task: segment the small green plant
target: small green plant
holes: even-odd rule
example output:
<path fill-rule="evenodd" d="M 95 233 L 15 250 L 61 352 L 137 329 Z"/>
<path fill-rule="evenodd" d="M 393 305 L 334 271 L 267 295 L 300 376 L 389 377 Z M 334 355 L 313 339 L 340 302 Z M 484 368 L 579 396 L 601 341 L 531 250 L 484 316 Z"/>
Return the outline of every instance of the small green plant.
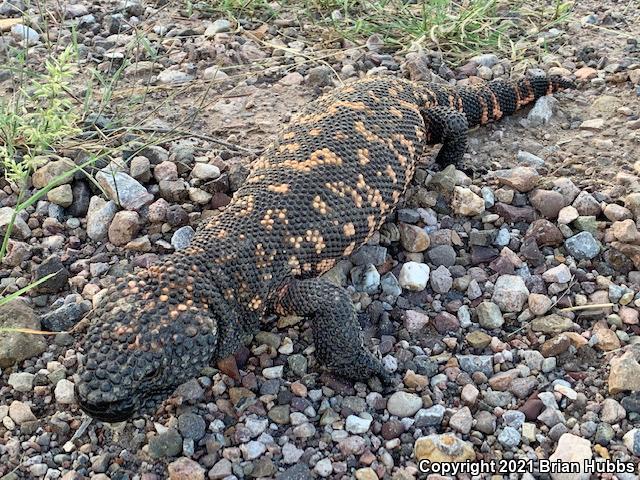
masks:
<path fill-rule="evenodd" d="M 75 135 L 80 131 L 77 125 L 78 117 L 68 94 L 68 88 L 73 75 L 73 71 L 75 52 L 72 46 L 68 47 L 56 57 L 49 58 L 45 63 L 45 72 L 42 77 L 34 79 L 25 87 L 21 87 L 13 101 L 0 100 L 0 161 L 7 179 L 21 186 L 32 171 L 45 161 L 48 154 L 52 152 L 62 139 Z"/>

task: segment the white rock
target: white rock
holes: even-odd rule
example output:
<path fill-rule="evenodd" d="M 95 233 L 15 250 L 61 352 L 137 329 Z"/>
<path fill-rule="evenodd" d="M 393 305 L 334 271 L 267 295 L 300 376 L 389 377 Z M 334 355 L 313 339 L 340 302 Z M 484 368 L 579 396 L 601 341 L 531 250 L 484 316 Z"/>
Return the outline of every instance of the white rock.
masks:
<path fill-rule="evenodd" d="M 279 366 L 270 367 L 263 369 L 262 373 L 265 378 L 269 379 L 273 379 L 282 378 L 283 374 L 283 365 L 279 365 Z"/>
<path fill-rule="evenodd" d="M 591 445 L 590 441 L 569 433 L 565 433 L 560 437 L 555 451 L 550 457 L 550 461 L 567 462 L 578 462 L 582 466 L 584 461 L 592 458 Z M 590 474 L 581 469 L 582 473 L 551 473 L 552 480 L 589 480 Z"/>
<path fill-rule="evenodd" d="M 75 401 L 74 388 L 74 383 L 66 379 L 62 379 L 56 384 L 55 391 L 55 397 L 57 402 L 61 404 L 70 404 Z"/>
<path fill-rule="evenodd" d="M 401 287 L 408 290 L 415 291 L 420 291 L 426 288 L 430 272 L 428 265 L 416 262 L 406 262 L 401 269 L 398 280 Z"/>
<path fill-rule="evenodd" d="M 330 476 L 333 471 L 332 461 L 328 458 L 324 458 L 316 463 L 314 470 L 315 473 L 324 478 Z"/>
<path fill-rule="evenodd" d="M 397 416 L 401 418 L 407 417 L 411 417 L 416 414 L 416 412 L 422 408 L 422 399 L 418 396 L 411 393 L 400 391 L 392 394 L 387 401 L 387 409 L 391 415 Z"/>
<path fill-rule="evenodd" d="M 528 299 L 530 293 L 521 277 L 513 275 L 502 275 L 496 281 L 492 298 L 492 301 L 498 305 L 503 312 L 521 312 Z"/>
<path fill-rule="evenodd" d="M 565 264 L 561 264 L 548 270 L 543 273 L 542 276 L 545 281 L 549 283 L 568 283 L 571 279 L 571 274 L 569 268 Z"/>
<path fill-rule="evenodd" d="M 362 413 L 361 416 L 353 415 L 349 415 L 346 420 L 345 429 L 349 432 L 355 434 L 361 434 L 366 433 L 369 429 L 373 420 L 370 414 Z"/>

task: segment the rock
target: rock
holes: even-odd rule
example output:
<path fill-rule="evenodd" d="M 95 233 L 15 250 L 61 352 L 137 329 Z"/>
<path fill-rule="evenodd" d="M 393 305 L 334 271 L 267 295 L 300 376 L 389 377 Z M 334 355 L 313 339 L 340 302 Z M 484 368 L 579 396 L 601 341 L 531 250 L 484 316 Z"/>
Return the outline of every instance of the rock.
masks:
<path fill-rule="evenodd" d="M 521 277 L 512 275 L 501 275 L 496 281 L 492 298 L 493 302 L 498 305 L 503 312 L 520 312 L 528 299 L 529 291 Z"/>
<path fill-rule="evenodd" d="M 437 267 L 441 266 L 450 267 L 455 265 L 456 259 L 456 251 L 452 246 L 448 245 L 435 245 L 430 248 L 427 253 L 430 263 Z"/>
<path fill-rule="evenodd" d="M 291 86 L 300 85 L 304 81 L 304 77 L 298 72 L 290 72 L 277 82 L 282 85 Z"/>
<path fill-rule="evenodd" d="M 493 175 L 497 178 L 500 185 L 505 185 L 523 193 L 528 192 L 534 189 L 541 177 L 535 169 L 528 167 L 517 167 L 506 170 L 496 170 Z"/>
<path fill-rule="evenodd" d="M 528 302 L 528 307 L 532 314 L 538 316 L 546 314 L 552 306 L 553 304 L 552 300 L 546 295 L 532 293 L 529 295 Z"/>
<path fill-rule="evenodd" d="M 469 408 L 465 406 L 457 411 L 454 415 L 452 415 L 449 421 L 449 426 L 460 433 L 467 434 L 470 432 L 473 422 L 473 418 L 471 412 Z"/>
<path fill-rule="evenodd" d="M 178 180 L 178 172 L 177 165 L 173 162 L 167 160 L 161 162 L 155 166 L 153 170 L 153 174 L 157 182 L 166 181 L 174 181 Z"/>
<path fill-rule="evenodd" d="M 531 153 L 526 151 L 519 150 L 516 157 L 518 162 L 530 167 L 537 168 L 544 166 L 545 162 L 542 158 Z"/>
<path fill-rule="evenodd" d="M 488 355 L 456 355 L 461 369 L 470 374 L 477 372 L 482 372 L 488 377 L 493 376 L 493 358 Z"/>
<path fill-rule="evenodd" d="M 559 217 L 559 212 L 566 206 L 565 200 L 561 193 L 551 190 L 535 189 L 529 195 L 529 199 L 531 203 L 545 218 L 553 220 Z"/>
<path fill-rule="evenodd" d="M 140 227 L 140 218 L 137 212 L 123 210 L 125 211 L 119 211 L 114 217 L 108 230 L 109 241 L 116 246 L 122 246 L 133 240 L 138 234 Z"/>
<path fill-rule="evenodd" d="M 11 233 L 11 237 L 20 240 L 25 240 L 31 237 L 32 232 L 30 228 L 21 216 L 17 215 L 14 220 L 13 216 L 15 211 L 12 207 L 2 207 L 0 210 L 0 235 L 4 236 L 5 235 L 10 224 L 13 220 L 13 227 Z"/>
<path fill-rule="evenodd" d="M 552 334 L 556 335 L 571 330 L 573 327 L 573 322 L 569 319 L 556 314 L 552 314 L 544 317 L 540 317 L 532 320 L 530 325 L 533 331 L 548 334 Z"/>
<path fill-rule="evenodd" d="M 55 394 L 56 402 L 63 404 L 71 404 L 75 402 L 75 397 L 74 390 L 75 386 L 73 382 L 65 379 L 62 379 L 57 382 L 55 389 Z"/>
<path fill-rule="evenodd" d="M 600 130 L 603 128 L 604 124 L 604 119 L 600 118 L 595 118 L 597 119 L 591 119 L 583 121 L 580 125 L 581 130 L 582 129 L 593 130 Z"/>
<path fill-rule="evenodd" d="M 9 406 L 8 415 L 17 425 L 21 425 L 30 422 L 36 421 L 37 419 L 34 414 L 33 414 L 29 405 L 20 401 L 14 400 Z"/>
<path fill-rule="evenodd" d="M 565 247 L 570 255 L 571 255 L 578 260 L 595 258 L 600 252 L 600 243 L 595 239 L 591 233 L 587 232 L 581 232 L 569 238 L 565 242 Z"/>
<path fill-rule="evenodd" d="M 417 395 L 401 391 L 393 393 L 388 399 L 387 404 L 387 409 L 391 415 L 397 416 L 401 418 L 414 416 L 418 410 L 422 407 L 422 399 Z"/>
<path fill-rule="evenodd" d="M 191 175 L 195 178 L 205 181 L 212 180 L 218 178 L 221 174 L 219 167 L 215 165 L 197 162 L 192 170 Z"/>
<path fill-rule="evenodd" d="M 51 255 L 35 268 L 34 277 L 34 281 L 42 279 L 48 275 L 53 275 L 51 278 L 39 284 L 36 288 L 38 292 L 45 293 L 56 293 L 66 289 L 68 286 L 69 272 L 61 261 L 59 257 L 55 255 Z"/>
<path fill-rule="evenodd" d="M 441 265 L 438 268 L 431 272 L 430 281 L 433 291 L 437 293 L 444 294 L 448 293 L 452 287 L 453 283 L 453 279 L 450 272 L 446 267 Z"/>
<path fill-rule="evenodd" d="M 46 350 L 46 342 L 44 337 L 40 335 L 34 335 L 4 331 L 0 333 L 0 368 L 7 368 L 26 359 L 31 358 L 42 353 Z M 31 308 L 24 303 L 21 299 L 17 299 L 0 306 L 0 328 L 4 329 L 19 328 L 23 328 L 37 330 L 41 329 L 40 321 Z"/>
<path fill-rule="evenodd" d="M 567 335 L 561 334 L 548 340 L 543 343 L 540 348 L 540 351 L 545 358 L 554 357 L 558 356 L 563 353 L 568 349 L 571 344 L 570 338 Z"/>
<path fill-rule="evenodd" d="M 625 418 L 627 413 L 619 402 L 612 398 L 605 398 L 602 404 L 602 408 L 600 412 L 600 419 L 604 422 L 613 425 Z"/>
<path fill-rule="evenodd" d="M 401 243 L 405 250 L 412 252 L 421 252 L 429 248 L 430 242 L 429 236 L 424 229 L 413 225 L 403 223 L 399 225 Z"/>
<path fill-rule="evenodd" d="M 604 215 L 612 222 L 625 220 L 634 218 L 631 211 L 625 207 L 612 203 L 606 205 L 603 211 Z"/>
<path fill-rule="evenodd" d="M 109 227 L 118 210 L 116 203 L 112 201 L 107 201 L 97 196 L 93 196 L 90 201 L 87 217 L 87 234 L 93 241 L 102 241 L 107 239 Z"/>
<path fill-rule="evenodd" d="M 580 192 L 580 189 L 575 185 L 571 179 L 565 177 L 561 177 L 553 180 L 554 189 L 562 194 L 565 199 L 565 204 L 569 205 L 573 202 Z"/>
<path fill-rule="evenodd" d="M 557 266 L 552 268 L 551 268 L 542 274 L 542 278 L 549 283 L 568 283 L 571 279 L 572 275 L 568 267 L 564 263 Z"/>
<path fill-rule="evenodd" d="M 214 36 L 219 33 L 228 32 L 231 28 L 231 23 L 226 19 L 216 19 L 212 24 L 208 25 L 204 33 L 205 38 L 209 38 Z"/>
<path fill-rule="evenodd" d="M 71 206 L 73 202 L 73 194 L 71 185 L 65 184 L 66 185 L 61 185 L 50 190 L 47 194 L 47 199 L 51 202 L 57 205 L 61 206 L 65 208 Z"/>
<path fill-rule="evenodd" d="M 258 441 L 248 441 L 250 442 L 241 445 L 240 448 L 241 451 L 245 460 L 253 460 L 263 455 L 266 451 L 266 446 L 262 443 Z"/>
<path fill-rule="evenodd" d="M 430 272 L 428 265 L 416 262 L 407 262 L 403 264 L 400 272 L 398 282 L 402 288 L 412 291 L 421 291 L 426 288 Z"/>
<path fill-rule="evenodd" d="M 620 340 L 616 333 L 608 328 L 607 320 L 601 320 L 595 324 L 592 330 L 592 334 L 597 340 L 595 347 L 599 350 L 606 352 L 620 348 L 621 344 Z"/>
<path fill-rule="evenodd" d="M 574 74 L 577 80 L 586 81 L 597 77 L 598 73 L 596 69 L 589 67 L 585 66 L 576 70 Z"/>
<path fill-rule="evenodd" d="M 608 382 L 609 386 L 609 393 L 613 395 L 626 391 L 632 391 L 630 392 L 640 391 L 640 366 L 632 351 L 628 351 L 619 357 L 611 359 L 610 364 L 611 365 Z"/>
<path fill-rule="evenodd" d="M 373 420 L 373 418 L 368 413 L 364 413 L 360 416 L 354 415 L 349 415 L 346 420 L 345 428 L 349 433 L 356 434 L 362 434 L 366 433 L 369 429 Z"/>
<path fill-rule="evenodd" d="M 521 434 L 517 429 L 510 426 L 505 426 L 498 436 L 498 442 L 502 445 L 507 448 L 515 448 L 520 444 L 521 440 Z"/>
<path fill-rule="evenodd" d="M 475 331 L 468 333 L 465 338 L 467 342 L 472 348 L 477 349 L 483 349 L 487 347 L 491 342 L 491 337 L 485 333 L 479 330 L 475 330 Z"/>
<path fill-rule="evenodd" d="M 591 444 L 588 440 L 579 437 L 570 433 L 564 433 L 559 440 L 556 449 L 549 459 L 555 462 L 576 462 L 580 465 L 584 465 L 584 462 L 592 459 Z M 587 480 L 591 477 L 589 473 L 552 473 L 550 477 L 554 480 Z M 583 467 L 580 471 L 584 472 Z"/>
<path fill-rule="evenodd" d="M 459 215 L 468 216 L 474 216 L 483 213 L 485 209 L 485 203 L 482 197 L 478 196 L 469 189 L 464 187 L 456 186 L 454 188 L 454 192 L 451 206 L 454 212 Z"/>
<path fill-rule="evenodd" d="M 558 227 L 546 219 L 541 219 L 533 221 L 526 232 L 525 239 L 534 238 L 537 244 L 539 247 L 547 246 L 555 246 L 560 244 L 564 241 L 564 236 Z"/>
<path fill-rule="evenodd" d="M 557 220 L 559 224 L 568 225 L 579 217 L 579 214 L 575 207 L 570 205 L 563 208 L 559 211 Z"/>
<path fill-rule="evenodd" d="M 623 442 L 626 447 L 632 455 L 636 458 L 640 456 L 640 428 L 635 428 L 628 431 L 623 437 Z"/>
<path fill-rule="evenodd" d="M 109 172 L 101 171 L 96 174 L 96 179 L 110 199 L 118 205 L 128 210 L 138 210 L 144 206 L 152 202 L 154 197 L 137 181 L 128 175 L 122 172 Z"/>
<path fill-rule="evenodd" d="M 404 314 L 404 325 L 407 330 L 411 333 L 416 333 L 422 331 L 426 326 L 429 322 L 429 318 L 426 314 L 413 310 L 407 310 Z"/>
<path fill-rule="evenodd" d="M 331 461 L 328 457 L 323 459 L 319 460 L 316 464 L 314 468 L 314 472 L 319 476 L 323 478 L 329 477 L 333 472 L 333 466 Z"/>
<path fill-rule="evenodd" d="M 15 390 L 19 392 L 29 392 L 33 390 L 33 383 L 35 375 L 27 372 L 14 372 L 16 373 L 11 373 L 7 382 Z"/>
<path fill-rule="evenodd" d="M 31 46 L 35 45 L 39 43 L 40 36 L 37 31 L 26 25 L 20 24 L 16 24 L 11 27 L 11 33 L 14 38 L 19 42 L 23 42 L 27 45 Z"/>
<path fill-rule="evenodd" d="M 158 83 L 166 85 L 175 85 L 184 83 L 188 83 L 194 79 L 193 75 L 178 70 L 166 69 L 158 74 Z"/>
<path fill-rule="evenodd" d="M 476 312 L 478 316 L 478 320 L 481 326 L 489 330 L 500 328 L 505 322 L 499 307 L 494 302 L 485 301 L 476 306 Z"/>
<path fill-rule="evenodd" d="M 220 80 L 224 80 L 228 78 L 228 74 L 219 67 L 214 65 L 206 68 L 203 72 L 203 79 L 207 81 Z"/>
<path fill-rule="evenodd" d="M 428 460 L 432 462 L 459 462 L 474 461 L 476 457 L 473 445 L 469 442 L 464 441 L 451 434 L 436 434 L 418 438 L 414 445 L 414 454 L 417 460 Z"/>
<path fill-rule="evenodd" d="M 358 480 L 379 480 L 379 478 L 375 471 L 370 467 L 365 467 L 367 468 L 361 468 L 355 471 L 355 479 Z"/>
<path fill-rule="evenodd" d="M 228 459 L 224 458 L 216 463 L 209 471 L 207 475 L 209 480 L 221 480 L 232 475 L 232 463 Z"/>
<path fill-rule="evenodd" d="M 178 455 L 182 452 L 182 438 L 178 432 L 178 431 L 173 428 L 169 428 L 169 429 L 150 438 L 148 443 L 149 451 L 149 455 L 153 458 L 174 457 Z"/>
<path fill-rule="evenodd" d="M 598 216 L 601 212 L 601 208 L 599 203 L 592 195 L 585 191 L 581 191 L 574 200 L 572 204 L 576 209 L 580 215 L 585 216 Z"/>
<path fill-rule="evenodd" d="M 143 156 L 136 156 L 131 159 L 130 163 L 129 170 L 131 177 L 138 181 L 143 182 L 148 182 L 151 178 L 151 174 L 150 161 L 147 157 Z"/>
<path fill-rule="evenodd" d="M 626 220 L 618 221 L 614 222 L 611 226 L 611 231 L 615 238 L 620 241 L 626 243 L 636 243 L 640 238 L 640 234 L 633 219 L 627 219 Z"/>
<path fill-rule="evenodd" d="M 324 65 L 316 66 L 308 70 L 308 76 L 306 82 L 311 88 L 320 88 L 326 86 L 332 85 L 333 70 L 329 67 Z"/>
<path fill-rule="evenodd" d="M 534 106 L 526 116 L 530 126 L 534 127 L 547 124 L 552 118 L 558 100 L 550 96 L 543 96 L 537 100 Z"/>
<path fill-rule="evenodd" d="M 172 236 L 171 240 L 171 244 L 175 250 L 182 250 L 188 247 L 192 240 L 195 235 L 195 230 L 191 226 L 187 225 L 176 230 Z"/>
<path fill-rule="evenodd" d="M 353 268 L 350 273 L 356 291 L 368 293 L 372 294 L 375 293 L 380 285 L 380 275 L 375 266 L 370 264 L 366 266 L 358 266 Z"/>
<path fill-rule="evenodd" d="M 192 439 L 196 441 L 200 440 L 205 435 L 207 426 L 202 417 L 193 413 L 186 413 L 178 416 L 178 429 L 183 438 Z"/>
<path fill-rule="evenodd" d="M 205 480 L 205 470 L 195 461 L 185 457 L 181 457 L 167 466 L 169 477 L 170 480 Z"/>

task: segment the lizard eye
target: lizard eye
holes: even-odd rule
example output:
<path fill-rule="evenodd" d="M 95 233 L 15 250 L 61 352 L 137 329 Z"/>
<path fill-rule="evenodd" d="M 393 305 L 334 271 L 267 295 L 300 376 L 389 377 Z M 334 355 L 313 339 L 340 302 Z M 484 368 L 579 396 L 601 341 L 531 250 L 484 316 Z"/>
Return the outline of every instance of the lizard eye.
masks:
<path fill-rule="evenodd" d="M 160 367 L 157 367 L 147 373 L 144 378 L 146 380 L 150 380 L 156 378 L 160 375 L 160 371 L 161 371 Z"/>

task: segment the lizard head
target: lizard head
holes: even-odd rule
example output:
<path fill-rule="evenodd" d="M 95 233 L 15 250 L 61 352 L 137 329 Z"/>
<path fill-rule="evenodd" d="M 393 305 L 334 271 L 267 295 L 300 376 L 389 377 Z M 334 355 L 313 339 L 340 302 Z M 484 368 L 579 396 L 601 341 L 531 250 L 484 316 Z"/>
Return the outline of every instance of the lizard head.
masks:
<path fill-rule="evenodd" d="M 76 395 L 79 405 L 86 413 L 99 420 L 109 422 L 123 421 L 138 413 L 151 410 L 172 393 L 177 386 L 198 375 L 209 363 L 216 350 L 217 338 L 217 323 L 210 313 L 206 299 L 199 295 L 196 287 L 197 269 L 158 265 L 119 282 L 109 289 L 105 299 L 93 312 L 88 331 L 81 346 L 85 353 L 84 360 L 79 369 L 79 380 L 76 385 Z"/>

